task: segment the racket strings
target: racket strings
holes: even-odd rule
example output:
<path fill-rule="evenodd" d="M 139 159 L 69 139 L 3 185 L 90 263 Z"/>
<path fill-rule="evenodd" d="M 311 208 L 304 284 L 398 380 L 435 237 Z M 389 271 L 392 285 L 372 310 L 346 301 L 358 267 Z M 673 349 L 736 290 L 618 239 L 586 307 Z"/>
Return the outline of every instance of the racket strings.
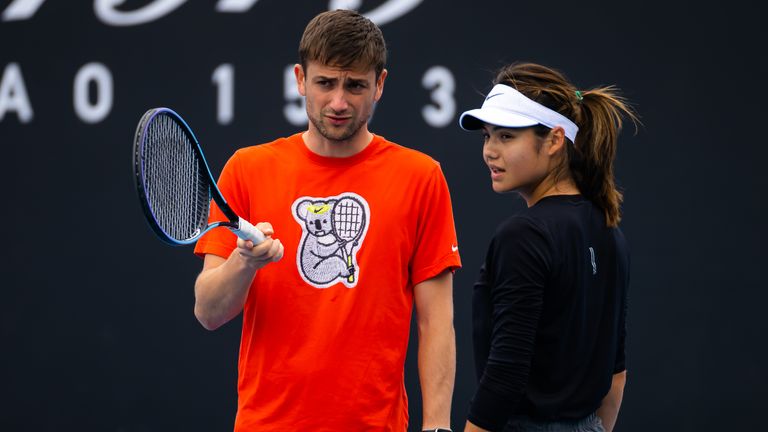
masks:
<path fill-rule="evenodd" d="M 161 114 L 155 117 L 148 126 L 141 156 L 145 175 L 144 184 L 147 197 L 153 215 L 159 226 L 171 237 L 177 240 L 185 240 L 195 237 L 206 225 L 210 199 L 208 186 L 204 179 L 199 158 L 193 148 L 194 144 L 182 128 L 169 116 Z"/>
<path fill-rule="evenodd" d="M 334 227 L 337 237 L 347 241 L 355 239 L 359 234 L 362 228 L 364 221 L 364 212 L 360 204 L 351 199 L 341 199 L 334 207 Z"/>

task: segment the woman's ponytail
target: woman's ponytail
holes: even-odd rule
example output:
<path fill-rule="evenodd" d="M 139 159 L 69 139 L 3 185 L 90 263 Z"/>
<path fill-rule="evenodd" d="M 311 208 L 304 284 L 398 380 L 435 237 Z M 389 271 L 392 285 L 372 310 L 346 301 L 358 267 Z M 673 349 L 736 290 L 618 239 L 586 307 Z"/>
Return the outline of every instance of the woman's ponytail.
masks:
<path fill-rule="evenodd" d="M 604 211 L 607 225 L 612 227 L 617 226 L 621 218 L 620 207 L 623 197 L 615 185 L 613 165 L 616 154 L 617 140 L 625 117 L 629 118 L 635 125 L 639 125 L 639 119 L 627 101 L 619 95 L 618 89 L 613 86 L 599 87 L 584 91 L 579 90 L 567 80 L 562 73 L 541 65 L 530 63 L 515 63 L 505 67 L 498 73 L 495 84 L 505 84 L 515 88 L 529 98 L 571 119 L 579 128 L 575 143 L 568 142 L 562 164 L 554 171 L 555 179 L 570 174 L 582 194 Z M 547 133 L 549 129 L 545 128 L 542 132 Z"/>

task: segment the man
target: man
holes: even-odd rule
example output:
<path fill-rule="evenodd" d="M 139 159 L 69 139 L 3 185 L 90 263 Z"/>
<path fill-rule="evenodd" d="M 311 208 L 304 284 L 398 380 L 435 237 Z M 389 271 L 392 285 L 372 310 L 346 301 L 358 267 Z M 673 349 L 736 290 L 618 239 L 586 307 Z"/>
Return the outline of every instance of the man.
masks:
<path fill-rule="evenodd" d="M 423 429 L 450 428 L 450 409 L 455 373 L 455 338 L 453 326 L 452 271 L 460 266 L 448 188 L 438 164 L 425 155 L 390 142 L 368 131 L 368 121 L 384 87 L 386 50 L 382 33 L 372 22 L 355 12 L 338 10 L 319 14 L 307 25 L 299 47 L 300 63 L 294 67 L 299 92 L 307 99 L 308 130 L 273 142 L 239 150 L 228 162 L 218 183 L 235 212 L 252 221 L 268 221 L 256 225 L 268 238 L 258 245 L 238 239 L 227 230 L 213 230 L 197 243 L 196 253 L 205 257 L 203 269 L 195 284 L 195 314 L 205 329 L 216 329 L 243 311 L 243 324 L 239 362 L 237 431 L 277 431 L 300 430 L 325 431 L 405 431 L 409 422 L 403 374 L 412 306 L 416 307 L 419 336 L 418 362 L 423 401 Z M 212 218 L 221 217 L 214 207 Z"/>

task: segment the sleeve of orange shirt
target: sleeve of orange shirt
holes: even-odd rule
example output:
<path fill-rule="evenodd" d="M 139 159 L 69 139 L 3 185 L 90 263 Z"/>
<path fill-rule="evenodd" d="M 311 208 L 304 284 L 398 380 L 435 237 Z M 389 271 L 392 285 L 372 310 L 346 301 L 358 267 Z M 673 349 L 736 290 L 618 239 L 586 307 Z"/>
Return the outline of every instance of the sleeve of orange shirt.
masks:
<path fill-rule="evenodd" d="M 241 176 L 239 175 L 241 168 L 237 151 L 228 161 L 223 170 L 217 183 L 219 189 L 229 205 L 237 215 L 248 220 L 248 213 L 244 210 L 248 208 L 248 197 L 244 185 L 240 183 Z M 207 254 L 213 254 L 225 258 L 236 248 L 236 235 L 226 228 L 217 228 L 208 232 L 196 243 L 194 253 L 202 258 Z M 209 222 L 224 221 L 228 219 L 215 203 L 211 200 Z"/>
<path fill-rule="evenodd" d="M 419 197 L 414 197 L 414 202 L 419 204 L 416 240 L 413 255 L 411 259 L 411 282 L 414 286 L 419 283 L 436 276 L 446 269 L 453 270 L 461 266 L 450 195 L 447 183 L 439 165 L 436 161 L 434 167 Z"/>

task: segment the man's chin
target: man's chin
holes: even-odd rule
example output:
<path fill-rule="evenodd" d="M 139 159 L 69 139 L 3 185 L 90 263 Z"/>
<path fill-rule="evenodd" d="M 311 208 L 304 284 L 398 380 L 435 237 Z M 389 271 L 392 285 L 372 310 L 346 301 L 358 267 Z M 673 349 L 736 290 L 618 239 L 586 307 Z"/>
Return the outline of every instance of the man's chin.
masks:
<path fill-rule="evenodd" d="M 327 139 L 333 141 L 337 141 L 341 142 L 348 141 L 352 139 L 360 132 L 361 128 L 359 127 L 354 130 L 349 130 L 348 128 L 341 130 L 335 130 L 332 128 L 326 128 L 320 129 L 321 134 Z"/>
<path fill-rule="evenodd" d="M 354 135 L 355 134 L 343 133 L 338 134 L 330 133 L 326 133 L 322 135 L 327 139 L 327 140 L 340 142 L 349 141 Z"/>
<path fill-rule="evenodd" d="M 325 122 L 310 118 L 311 121 L 319 133 L 326 139 L 330 141 L 343 142 L 353 139 L 362 130 L 362 126 L 366 123 L 361 123 L 357 124 L 353 127 L 348 126 L 344 127 L 334 127 Z"/>

